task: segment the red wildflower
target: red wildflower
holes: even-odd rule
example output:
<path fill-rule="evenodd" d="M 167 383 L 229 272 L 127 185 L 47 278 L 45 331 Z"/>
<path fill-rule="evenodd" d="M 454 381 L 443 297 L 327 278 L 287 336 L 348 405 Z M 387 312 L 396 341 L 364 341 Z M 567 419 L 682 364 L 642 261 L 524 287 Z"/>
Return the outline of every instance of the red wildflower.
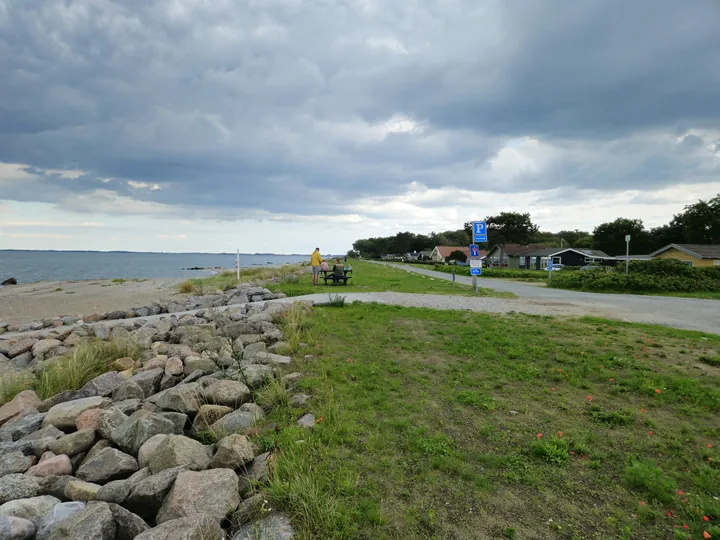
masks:
<path fill-rule="evenodd" d="M 555 391 L 555 388 L 553 387 L 549 390 L 554 391 Z"/>
<path fill-rule="evenodd" d="M 586 353 L 583 351 L 582 350 L 580 354 L 583 355 Z"/>
<path fill-rule="evenodd" d="M 640 504 L 641 506 L 645 506 L 646 505 L 645 501 L 642 501 L 641 499 Z"/>
<path fill-rule="evenodd" d="M 574 451 L 570 451 L 569 454 L 574 456 L 575 454 L 575 452 Z"/>
<path fill-rule="evenodd" d="M 661 390 L 659 389 L 655 389 L 655 393 L 658 394 L 662 393 L 661 392 Z"/>
<path fill-rule="evenodd" d="M 604 365 L 599 366 L 602 368 L 600 369 L 604 369 Z"/>
<path fill-rule="evenodd" d="M 558 369 L 558 372 L 561 373 L 562 373 L 562 369 Z"/>
<path fill-rule="evenodd" d="M 586 395 L 586 400 L 588 401 L 592 401 L 592 397 L 588 395 L 587 397 Z"/>
<path fill-rule="evenodd" d="M 558 437 L 561 438 L 562 438 L 563 435 L 561 431 L 558 431 L 557 434 Z"/>
<path fill-rule="evenodd" d="M 712 537 L 707 531 L 703 531 L 703 538 L 707 540 L 708 539 L 712 538 Z"/>
<path fill-rule="evenodd" d="M 536 435 L 536 439 L 537 437 L 538 439 L 543 437 L 543 434 L 541 433 L 537 433 Z"/>
<path fill-rule="evenodd" d="M 324 417 L 320 417 L 320 418 L 316 420 L 316 423 L 322 422 L 324 419 Z"/>
<path fill-rule="evenodd" d="M 671 513 L 669 511 L 665 511 L 665 516 L 667 517 L 671 517 Z"/>
<path fill-rule="evenodd" d="M 615 381 L 614 378 L 609 378 L 609 382 L 614 382 Z"/>
<path fill-rule="evenodd" d="M 684 495 L 684 492 L 682 490 L 678 490 L 678 494 L 680 495 Z"/>
<path fill-rule="evenodd" d="M 707 443 L 709 444 L 705 445 L 708 447 L 706 448 L 712 448 L 712 444 Z"/>
<path fill-rule="evenodd" d="M 648 434 L 652 436 L 653 435 L 653 431 L 648 431 Z"/>
<path fill-rule="evenodd" d="M 690 527 L 686 524 L 683 524 L 683 529 L 688 530 L 689 528 Z"/>
<path fill-rule="evenodd" d="M 641 408 L 641 413 L 645 413 L 645 409 L 643 408 Z"/>
<path fill-rule="evenodd" d="M 705 515 L 704 514 L 703 519 L 704 521 L 709 522 L 709 517 Z"/>
<path fill-rule="evenodd" d="M 353 362 L 353 359 L 352 358 L 348 358 L 347 361 L 349 363 Z"/>
<path fill-rule="evenodd" d="M 646 348 L 645 346 L 643 349 L 643 352 L 647 352 L 648 350 L 647 346 Z"/>

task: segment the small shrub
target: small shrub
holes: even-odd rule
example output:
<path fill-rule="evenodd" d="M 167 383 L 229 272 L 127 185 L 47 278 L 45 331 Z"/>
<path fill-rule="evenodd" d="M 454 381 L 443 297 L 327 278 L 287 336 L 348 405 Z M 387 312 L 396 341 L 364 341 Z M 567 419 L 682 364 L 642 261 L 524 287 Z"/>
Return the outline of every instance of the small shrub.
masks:
<path fill-rule="evenodd" d="M 190 280 L 186 280 L 178 286 L 178 289 L 180 293 L 185 294 L 191 294 L 193 291 L 195 286 L 193 282 Z"/>
<path fill-rule="evenodd" d="M 719 367 L 720 367 L 720 354 L 716 354 L 712 356 L 706 355 L 701 356 L 697 359 L 701 362 L 712 366 Z"/>
<path fill-rule="evenodd" d="M 588 416 L 593 420 L 600 423 L 603 423 L 614 426 L 623 426 L 632 424 L 635 420 L 635 416 L 633 412 L 627 410 L 611 411 L 610 412 L 602 411 L 598 406 L 592 406 L 588 411 Z"/>
<path fill-rule="evenodd" d="M 329 294 L 328 305 L 330 307 L 334 307 L 341 308 L 345 306 L 345 297 L 339 294 Z"/>
<path fill-rule="evenodd" d="M 640 460 L 634 462 L 625 469 L 624 476 L 624 480 L 628 483 L 630 487 L 647 492 L 650 497 L 660 503 L 665 504 L 671 503 L 674 499 L 677 488 L 675 481 L 671 478 L 666 476 L 660 468 L 652 462 L 648 460 Z"/>
<path fill-rule="evenodd" d="M 36 381 L 34 377 L 29 372 L 22 372 L 16 373 L 12 372 L 4 375 L 0 380 L 0 406 L 11 400 L 19 393 L 25 390 L 31 389 Z"/>
<path fill-rule="evenodd" d="M 267 410 L 283 407 L 287 407 L 289 405 L 290 395 L 286 383 L 281 379 L 274 379 L 256 393 L 255 400 L 258 405 Z"/>
<path fill-rule="evenodd" d="M 517 536 L 517 533 L 515 528 L 511 527 L 506 527 L 508 528 L 505 528 L 503 533 L 505 538 L 509 540 L 516 540 Z"/>
<path fill-rule="evenodd" d="M 132 347 L 111 342 L 97 341 L 90 341 L 79 345 L 67 355 L 57 360 L 53 360 L 40 372 L 36 386 L 36 391 L 40 399 L 45 399 L 67 390 L 76 390 L 97 376 L 111 370 L 112 363 L 121 358 L 131 356 L 136 352 Z"/>
<path fill-rule="evenodd" d="M 300 283 L 300 278 L 298 275 L 294 274 L 289 274 L 281 276 L 280 281 L 281 284 L 290 284 L 294 285 Z"/>
<path fill-rule="evenodd" d="M 570 445 L 567 439 L 555 436 L 545 439 L 540 439 L 533 442 L 532 449 L 534 455 L 542 458 L 549 463 L 558 464 L 565 464 L 570 458 Z"/>
<path fill-rule="evenodd" d="M 468 405 L 487 410 L 494 410 L 497 408 L 497 404 L 494 398 L 486 395 L 478 391 L 472 390 L 459 391 L 455 399 L 459 402 Z"/>
<path fill-rule="evenodd" d="M 113 283 L 121 284 L 126 282 L 126 280 L 121 278 L 115 278 L 117 279 L 113 279 L 112 282 Z"/>

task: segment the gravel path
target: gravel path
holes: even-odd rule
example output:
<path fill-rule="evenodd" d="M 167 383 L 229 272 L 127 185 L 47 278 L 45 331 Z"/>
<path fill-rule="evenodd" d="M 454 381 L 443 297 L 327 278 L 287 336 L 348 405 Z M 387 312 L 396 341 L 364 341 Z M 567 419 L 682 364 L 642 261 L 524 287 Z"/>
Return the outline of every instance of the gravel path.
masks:
<path fill-rule="evenodd" d="M 709 300 L 689 298 L 619 294 L 591 293 L 548 288 L 541 284 L 512 281 L 493 278 L 479 278 L 479 286 L 503 292 L 510 292 L 519 296 L 517 300 L 490 299 L 478 298 L 479 303 L 475 304 L 479 309 L 469 308 L 478 311 L 496 311 L 492 309 L 481 309 L 483 301 L 493 300 L 508 308 L 503 311 L 513 311 L 554 315 L 593 315 L 634 322 L 657 324 L 684 329 L 697 330 L 720 335 L 720 300 Z M 438 279 L 451 280 L 450 274 L 404 265 L 391 264 L 391 266 Z M 471 285 L 472 278 L 465 276 L 456 276 L 456 282 Z"/>

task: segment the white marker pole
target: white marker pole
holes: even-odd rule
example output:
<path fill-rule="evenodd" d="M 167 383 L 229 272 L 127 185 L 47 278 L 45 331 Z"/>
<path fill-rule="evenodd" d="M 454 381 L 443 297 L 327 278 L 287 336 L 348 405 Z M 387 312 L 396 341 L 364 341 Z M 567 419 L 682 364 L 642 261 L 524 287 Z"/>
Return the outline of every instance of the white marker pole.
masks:
<path fill-rule="evenodd" d="M 236 268 L 237 278 L 238 284 L 240 281 L 240 266 L 239 249 L 237 250 L 236 263 Z"/>

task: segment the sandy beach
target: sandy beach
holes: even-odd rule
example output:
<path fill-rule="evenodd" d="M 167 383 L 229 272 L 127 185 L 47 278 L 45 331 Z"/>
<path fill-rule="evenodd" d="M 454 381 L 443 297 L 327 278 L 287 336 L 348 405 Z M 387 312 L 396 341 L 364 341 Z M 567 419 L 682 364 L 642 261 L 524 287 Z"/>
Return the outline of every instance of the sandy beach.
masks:
<path fill-rule="evenodd" d="M 132 280 L 117 283 L 111 280 L 65 281 L 42 282 L 4 287 L 0 289 L 0 321 L 15 324 L 57 316 L 101 313 L 147 305 L 162 298 L 169 298 L 177 292 L 175 288 L 183 279 L 174 278 L 170 279 Z"/>

